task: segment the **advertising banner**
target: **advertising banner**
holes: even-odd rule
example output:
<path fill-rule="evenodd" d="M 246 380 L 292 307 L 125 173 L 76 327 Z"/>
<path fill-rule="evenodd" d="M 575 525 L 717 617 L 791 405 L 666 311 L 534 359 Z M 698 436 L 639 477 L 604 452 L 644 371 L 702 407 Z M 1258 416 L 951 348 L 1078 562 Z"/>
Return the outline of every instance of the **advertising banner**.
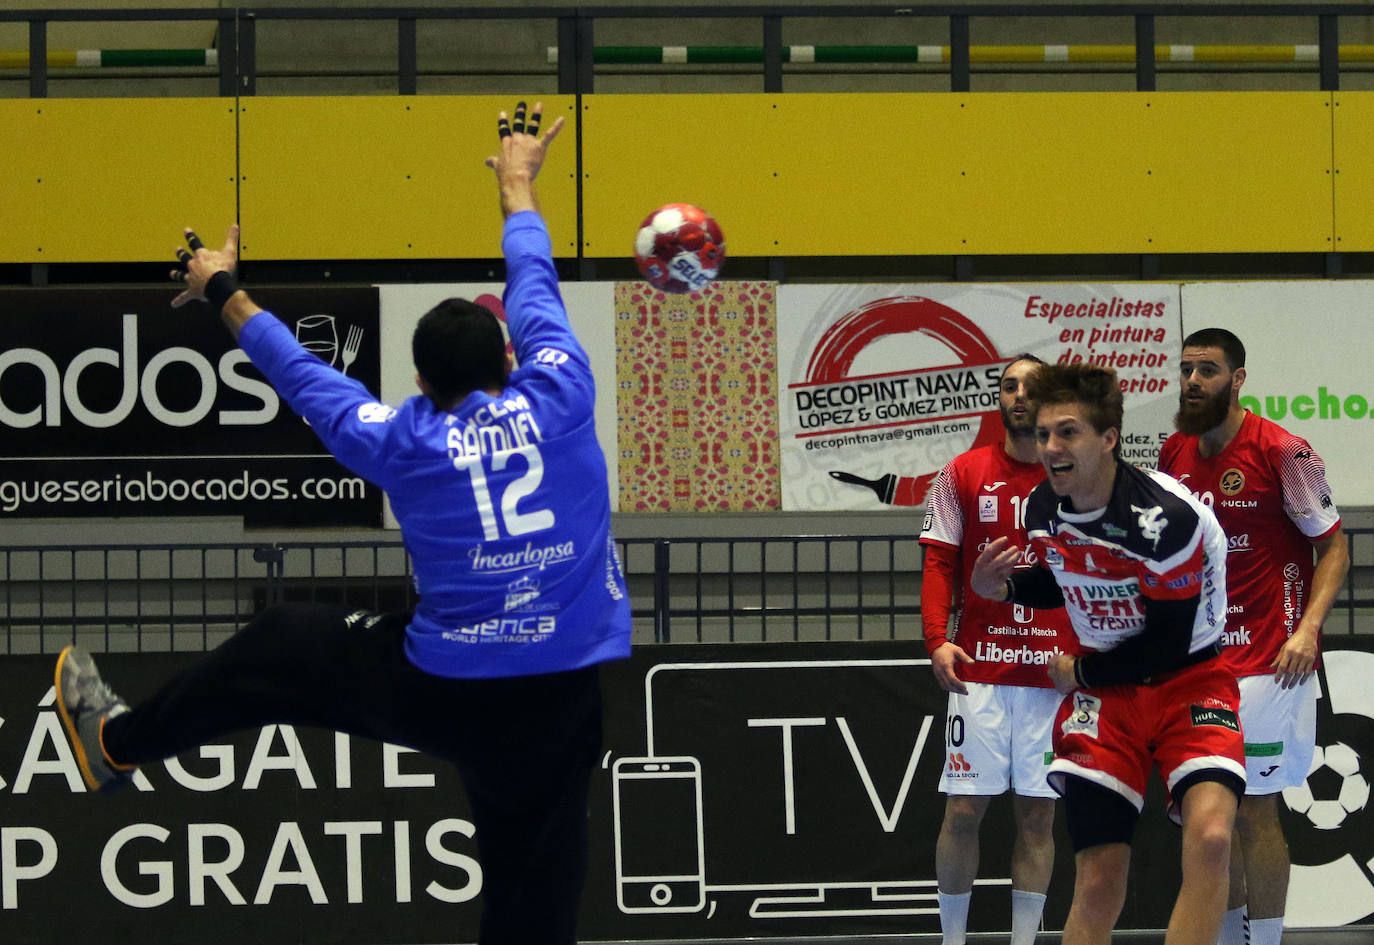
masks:
<path fill-rule="evenodd" d="M 785 511 L 826 511 L 921 505 L 944 462 L 966 450 L 1002 440 L 997 377 L 1012 356 L 1026 351 L 1048 362 L 1089 362 L 1115 367 L 1124 388 L 1126 409 L 1122 457 L 1131 462 L 1152 466 L 1169 431 L 1177 399 L 1175 375 L 1179 338 L 1179 293 L 1176 285 L 1146 283 L 1115 285 L 879 285 L 857 286 L 784 285 L 779 288 L 779 399 L 783 505 Z"/>
<path fill-rule="evenodd" d="M 1341 508 L 1374 505 L 1374 481 L 1364 475 L 1374 450 L 1374 384 L 1359 352 L 1374 302 L 1374 281 L 1324 281 L 1185 284 L 1182 289 L 1184 334 L 1208 327 L 1221 327 L 1236 333 L 1247 349 L 1247 362 L 1241 404 L 1307 440 L 1324 460 L 1335 503 Z"/>
<path fill-rule="evenodd" d="M 945 803 L 936 786 L 946 759 L 945 702 L 918 642 L 646 646 L 604 669 L 605 755 L 592 784 L 590 868 L 579 935 L 583 941 L 753 938 L 938 933 L 934 848 Z M 132 927 L 148 941 L 344 945 L 470 943 L 476 936 L 483 879 L 470 810 L 455 772 L 415 752 L 317 730 L 270 725 L 142 769 L 134 786 L 110 796 L 87 796 L 52 701 L 53 656 L 13 656 L 0 662 L 0 922 L 6 942 L 82 941 Z M 1369 803 L 1374 754 L 1374 643 L 1349 637 L 1330 642 L 1321 672 L 1316 762 L 1304 785 L 1284 793 L 1280 810 L 1294 865 L 1287 912 L 1290 926 L 1336 926 L 1366 921 L 1374 914 L 1374 806 Z M 1168 824 L 1156 778 L 1133 845 L 1131 882 L 1118 929 L 1165 928 L 1179 884 L 1179 831 Z M 1009 928 L 1011 804 L 994 801 L 981 830 L 981 868 L 971 903 L 970 932 L 1003 932 Z M 99 656 L 104 675 L 131 700 L 145 697 L 196 654 L 125 654 Z M 1073 858 L 1060 811 L 1045 927 L 1062 929 L 1072 889 Z"/>
<path fill-rule="evenodd" d="M 719 281 L 698 292 L 674 294 L 653 290 L 644 282 L 616 284 L 615 301 L 621 510 L 669 512 L 774 511 L 780 508 L 778 453 L 776 323 L 776 283 Z"/>
<path fill-rule="evenodd" d="M 380 521 L 381 493 L 334 462 L 309 428 L 275 393 L 204 304 L 171 310 L 172 289 L 0 289 L 0 306 L 5 312 L 5 348 L 0 354 L 0 425 L 7 446 L 0 460 L 0 515 L 14 517 L 75 517 L 241 515 L 249 526 L 304 525 L 375 525 Z M 373 392 L 379 390 L 377 292 L 373 289 L 254 288 L 254 298 L 288 325 L 308 349 Z"/>

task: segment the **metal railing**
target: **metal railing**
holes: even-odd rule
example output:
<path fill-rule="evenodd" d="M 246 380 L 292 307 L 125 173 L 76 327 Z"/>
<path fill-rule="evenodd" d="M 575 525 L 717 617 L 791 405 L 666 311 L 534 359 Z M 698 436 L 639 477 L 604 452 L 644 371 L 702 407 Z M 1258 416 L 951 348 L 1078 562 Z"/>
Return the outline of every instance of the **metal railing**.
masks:
<path fill-rule="evenodd" d="M 1342 17 L 1369 16 L 1371 10 L 1364 4 L 1295 2 L 1214 4 L 1159 3 L 1010 5 L 935 4 L 920 6 L 811 6 L 807 5 L 598 7 L 594 6 L 480 7 L 453 6 L 256 8 L 250 5 L 203 9 L 43 10 L 0 11 L 0 22 L 25 22 L 29 25 L 28 88 L 32 97 L 46 97 L 48 76 L 48 28 L 53 22 L 212 21 L 218 25 L 219 94 L 237 96 L 257 94 L 257 24 L 269 21 L 368 21 L 395 25 L 397 94 L 417 94 L 418 78 L 417 24 L 427 21 L 552 20 L 556 22 L 558 92 L 566 94 L 590 93 L 595 89 L 596 63 L 595 31 L 598 20 L 707 19 L 751 19 L 759 23 L 759 53 L 764 93 L 783 92 L 785 53 L 783 22 L 791 18 L 907 20 L 933 18 L 947 21 L 947 67 L 952 92 L 969 92 L 972 69 L 970 20 L 1014 17 L 1128 20 L 1133 26 L 1136 86 L 1139 91 L 1154 91 L 1157 74 L 1156 20 L 1162 17 L 1258 18 L 1303 17 L 1316 21 L 1317 71 L 1321 90 L 1338 90 L 1340 71 L 1339 23 Z"/>
<path fill-rule="evenodd" d="M 415 604 L 408 554 L 399 540 L 368 542 L 9 547 L 0 549 L 0 654 L 49 653 L 74 640 L 101 651 L 202 650 L 216 646 L 269 604 L 284 601 L 320 601 L 380 612 L 406 611 Z M 920 635 L 920 551 L 915 535 L 620 539 L 618 543 L 630 592 L 636 642 L 735 642 L 917 639 Z M 1325 629 L 1329 636 L 1374 632 L 1374 528 L 1347 529 L 1354 565 Z"/>

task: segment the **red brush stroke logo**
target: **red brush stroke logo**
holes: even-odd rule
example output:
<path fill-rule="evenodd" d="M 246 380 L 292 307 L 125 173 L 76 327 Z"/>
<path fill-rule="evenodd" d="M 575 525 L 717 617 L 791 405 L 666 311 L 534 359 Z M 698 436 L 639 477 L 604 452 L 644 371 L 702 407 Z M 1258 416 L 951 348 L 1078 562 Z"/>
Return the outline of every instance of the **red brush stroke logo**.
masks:
<path fill-rule="evenodd" d="M 816 383 L 832 383 L 847 380 L 852 365 L 869 345 L 883 338 L 916 332 L 928 336 L 946 345 L 962 365 L 984 365 L 1002 358 L 996 348 L 980 328 L 956 310 L 933 300 L 921 297 L 892 297 L 873 301 L 840 318 L 822 336 L 813 353 L 807 368 L 806 381 Z M 890 504 L 898 506 L 918 506 L 924 502 L 938 471 L 911 477 L 898 477 Z M 1003 435 L 999 422 L 999 410 L 992 410 L 979 415 L 979 430 L 971 449 L 1000 442 Z"/>

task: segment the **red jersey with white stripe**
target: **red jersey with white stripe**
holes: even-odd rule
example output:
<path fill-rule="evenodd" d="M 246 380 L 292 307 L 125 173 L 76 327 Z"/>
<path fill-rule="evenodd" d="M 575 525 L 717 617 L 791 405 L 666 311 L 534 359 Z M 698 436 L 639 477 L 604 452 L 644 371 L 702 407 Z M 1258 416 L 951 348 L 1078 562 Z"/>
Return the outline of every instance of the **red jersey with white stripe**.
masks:
<path fill-rule="evenodd" d="M 1309 596 L 1315 567 L 1312 543 L 1333 534 L 1341 522 L 1327 482 L 1324 464 L 1306 440 L 1248 411 L 1235 438 L 1213 458 L 1200 455 L 1198 437 L 1175 432 L 1160 449 L 1159 468 L 1177 478 L 1215 512 L 1228 538 L 1227 583 L 1229 610 L 1222 657 L 1229 669 L 1238 676 L 1272 673 L 1271 664 L 1301 618 Z"/>
<path fill-rule="evenodd" d="M 968 591 L 970 574 L 977 556 L 992 540 L 1006 535 L 1029 553 L 1025 524 L 1026 497 L 1045 477 L 1041 464 L 1021 462 L 1007 454 L 1002 443 L 963 452 L 945 465 L 930 492 L 920 542 L 958 549 L 960 579 L 951 639 L 977 661 L 971 666 L 960 665 L 958 672 L 964 681 L 1050 688 L 1044 665 L 1058 652 L 1078 653 L 1064 609 L 1037 610 L 1026 606 L 991 601 Z"/>
<path fill-rule="evenodd" d="M 1146 631 L 1145 600 L 1183 600 L 1199 597 L 1187 653 L 1195 654 L 1217 642 L 1225 625 L 1226 600 L 1225 581 L 1226 540 L 1215 516 L 1174 479 L 1158 472 L 1120 463 L 1107 506 L 1085 513 L 1070 512 L 1046 481 L 1031 493 L 1026 523 L 1032 549 L 1057 581 L 1078 640 L 1090 651 L 1108 651 Z"/>

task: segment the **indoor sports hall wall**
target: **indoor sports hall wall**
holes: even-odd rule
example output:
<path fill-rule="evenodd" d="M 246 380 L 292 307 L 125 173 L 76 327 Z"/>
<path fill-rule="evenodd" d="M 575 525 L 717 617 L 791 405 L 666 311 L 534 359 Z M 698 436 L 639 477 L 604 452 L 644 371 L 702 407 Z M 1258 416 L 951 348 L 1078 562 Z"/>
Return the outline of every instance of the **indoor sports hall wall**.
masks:
<path fill-rule="evenodd" d="M 1026 350 L 1047 361 L 1090 361 L 1116 367 L 1126 393 L 1124 459 L 1152 466 L 1178 403 L 1175 365 L 1185 332 L 1209 325 L 1230 326 L 1250 347 L 1244 404 L 1309 439 L 1325 459 L 1336 502 L 1345 512 L 1374 505 L 1374 486 L 1363 472 L 1374 449 L 1374 396 L 1362 361 L 1349 355 L 1365 340 L 1359 327 L 1374 307 L 1374 281 L 1344 280 L 1232 283 L 980 283 L 810 284 L 721 280 L 700 293 L 671 296 L 639 282 L 568 282 L 562 289 L 573 326 L 585 343 L 597 383 L 596 419 L 612 497 L 621 513 L 872 513 L 890 530 L 916 527 L 901 515 L 920 506 L 939 467 L 960 451 L 1001 438 L 995 379 L 1006 359 Z M 380 494 L 334 462 L 202 306 L 172 310 L 172 288 L 0 289 L 7 330 L 0 358 L 0 423 L 8 449 L 0 461 L 0 515 L 15 529 L 27 520 L 234 515 L 250 528 L 379 527 L 384 520 Z M 328 363 L 393 405 L 416 393 L 409 343 L 419 315 L 445 297 L 475 298 L 503 315 L 499 282 L 317 287 L 254 285 L 254 295 Z"/>
<path fill-rule="evenodd" d="M 560 257 L 624 257 L 643 209 L 682 199 L 705 206 L 722 222 L 732 257 L 967 254 L 1374 252 L 1374 217 L 1366 211 L 1374 185 L 1374 92 L 1187 93 L 586 95 L 576 116 L 572 96 L 545 96 L 546 111 L 572 122 L 544 173 L 541 193 Z M 324 96 L 307 98 L 0 100 L 0 140 L 25 142 L 0 153 L 0 263 L 155 262 L 167 257 L 167 229 L 185 221 L 209 232 L 236 220 L 242 225 L 244 260 L 404 260 L 492 257 L 499 237 L 483 160 L 490 143 L 471 129 L 485 127 L 510 96 Z M 578 133 L 581 141 L 581 219 L 578 213 Z"/>

